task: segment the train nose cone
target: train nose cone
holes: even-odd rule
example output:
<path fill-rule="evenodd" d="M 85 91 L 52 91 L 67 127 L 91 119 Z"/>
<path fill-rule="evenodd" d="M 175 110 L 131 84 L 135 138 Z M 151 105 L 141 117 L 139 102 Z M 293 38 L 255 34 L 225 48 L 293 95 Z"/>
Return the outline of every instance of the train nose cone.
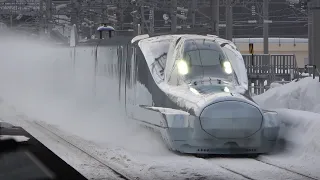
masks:
<path fill-rule="evenodd" d="M 254 106 L 244 102 L 233 100 L 228 101 L 224 101 L 215 103 L 205 108 L 202 112 L 200 116 L 201 125 L 204 131 L 217 138 L 245 138 L 251 136 L 261 128 L 263 117 L 259 109 Z"/>

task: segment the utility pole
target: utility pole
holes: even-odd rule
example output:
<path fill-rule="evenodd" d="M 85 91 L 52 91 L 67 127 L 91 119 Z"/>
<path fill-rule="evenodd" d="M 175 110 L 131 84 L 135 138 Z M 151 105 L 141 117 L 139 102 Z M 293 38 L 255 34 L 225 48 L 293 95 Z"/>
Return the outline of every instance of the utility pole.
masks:
<path fill-rule="evenodd" d="M 219 0 L 211 0 L 211 20 L 212 34 L 219 36 Z"/>
<path fill-rule="evenodd" d="M 141 34 L 145 34 L 145 21 L 146 23 L 145 14 L 145 9 L 143 5 L 140 7 L 141 11 L 141 22 L 140 26 L 141 30 Z"/>
<path fill-rule="evenodd" d="M 133 11 L 131 11 L 135 13 L 132 13 L 133 19 L 133 30 L 134 36 L 139 35 L 140 31 L 144 26 L 143 25 L 141 29 L 141 24 L 139 24 L 138 14 L 137 14 L 139 11 L 139 7 L 137 7 L 136 3 L 133 8 Z"/>
<path fill-rule="evenodd" d="M 320 20 L 319 22 L 320 14 L 320 1 L 318 0 L 313 0 L 312 3 L 311 9 L 312 11 L 312 39 L 312 56 L 313 64 L 317 66 L 318 69 L 320 66 L 320 51 L 316 51 L 316 49 L 320 47 Z"/>
<path fill-rule="evenodd" d="M 226 7 L 226 39 L 230 40 L 231 41 L 232 41 L 233 35 L 233 13 L 232 4 L 232 0 L 227 0 Z"/>
<path fill-rule="evenodd" d="M 269 11 L 268 13 L 269 7 L 269 0 L 264 0 L 263 3 L 263 29 L 264 45 L 264 54 L 269 54 L 269 40 L 268 42 L 269 38 Z"/>
<path fill-rule="evenodd" d="M 154 7 L 150 7 L 149 12 L 149 34 L 152 35 L 154 34 Z"/>
<path fill-rule="evenodd" d="M 120 18 L 119 17 L 120 21 L 118 24 L 121 26 L 117 27 L 122 30 L 123 30 L 124 16 L 124 2 L 125 4 L 124 0 L 120 0 L 119 5 L 119 12 L 118 10 L 119 14 Z"/>
<path fill-rule="evenodd" d="M 192 14 L 192 26 L 194 29 L 196 22 L 196 14 L 197 4 L 197 0 L 192 0 L 192 12 L 191 10 Z"/>
<path fill-rule="evenodd" d="M 40 38 L 43 38 L 44 34 L 44 28 L 45 26 L 44 21 L 44 17 L 43 2 L 45 0 L 40 0 L 39 6 L 41 7 L 39 7 L 40 15 L 39 19 L 40 23 L 39 32 Z"/>
<path fill-rule="evenodd" d="M 311 8 L 312 2 L 308 2 L 308 54 L 309 52 L 308 57 L 308 62 L 309 64 L 313 64 L 314 63 L 313 58 L 313 46 L 312 41 L 313 43 L 312 30 L 312 12 Z"/>
<path fill-rule="evenodd" d="M 47 0 L 46 3 L 46 17 L 47 31 L 49 38 L 51 35 L 53 23 L 52 25 L 52 0 Z"/>
<path fill-rule="evenodd" d="M 78 27 L 78 22 L 77 24 L 78 20 L 78 16 L 77 18 L 78 14 L 78 4 L 77 0 L 71 0 L 72 9 L 71 12 L 72 12 L 71 15 L 71 25 L 73 26 L 75 23 L 76 27 L 77 29 Z"/>
<path fill-rule="evenodd" d="M 171 0 L 171 6 L 170 10 L 171 18 L 171 33 L 176 33 L 177 31 L 177 0 Z"/>

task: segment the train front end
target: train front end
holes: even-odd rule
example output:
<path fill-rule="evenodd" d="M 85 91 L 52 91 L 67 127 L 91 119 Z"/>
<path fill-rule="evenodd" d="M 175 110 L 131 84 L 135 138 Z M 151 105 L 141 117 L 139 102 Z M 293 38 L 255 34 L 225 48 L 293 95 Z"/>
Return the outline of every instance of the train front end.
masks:
<path fill-rule="evenodd" d="M 271 152 L 275 146 L 279 130 L 279 123 L 277 119 L 277 113 L 270 111 L 262 111 L 255 103 L 251 102 L 239 94 L 227 92 L 216 92 L 215 97 L 211 97 L 203 101 L 203 104 L 197 106 L 199 108 L 194 108 L 195 112 L 191 112 L 187 115 L 180 114 L 176 114 L 176 117 L 180 116 L 179 123 L 182 126 L 169 127 L 166 131 L 172 142 L 171 145 L 173 149 L 183 153 L 198 154 L 259 154 Z M 184 118 L 184 122 L 180 121 Z"/>
<path fill-rule="evenodd" d="M 246 71 L 242 57 L 233 44 L 221 43 L 220 39 L 206 36 L 190 35 L 183 35 L 173 37 L 168 53 L 164 71 L 164 81 L 158 85 L 167 96 L 174 104 L 167 104 L 166 110 L 162 110 L 163 117 L 166 125 L 161 131 L 162 137 L 166 142 L 170 149 L 184 153 L 195 154 L 256 154 L 267 153 L 272 151 L 278 137 L 279 129 L 279 123 L 276 112 L 262 110 L 252 99 L 248 91 L 248 81 Z"/>

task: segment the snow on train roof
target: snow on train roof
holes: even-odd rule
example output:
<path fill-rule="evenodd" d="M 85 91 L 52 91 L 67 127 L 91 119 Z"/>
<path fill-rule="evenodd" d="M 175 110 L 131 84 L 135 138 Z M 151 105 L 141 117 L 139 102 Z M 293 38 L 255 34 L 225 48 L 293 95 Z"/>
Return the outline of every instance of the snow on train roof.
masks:
<path fill-rule="evenodd" d="M 189 34 L 185 34 L 179 35 L 163 35 L 152 37 L 147 37 L 140 40 L 138 44 L 139 44 L 140 47 L 145 50 L 147 54 L 144 55 L 146 56 L 153 57 L 152 59 L 159 56 L 164 53 L 167 53 L 169 47 L 166 45 L 162 43 L 157 44 L 157 51 L 152 51 L 150 48 L 151 44 L 149 43 L 162 42 L 167 42 L 171 40 L 177 39 L 177 38 L 181 37 L 189 39 L 203 38 L 212 39 L 216 40 L 219 44 L 225 43 L 229 43 L 230 45 L 236 49 L 234 43 L 230 41 L 214 36 L 208 36 Z M 132 39 L 139 38 L 136 37 Z M 140 37 L 142 37 L 141 34 Z"/>
<path fill-rule="evenodd" d="M 216 39 L 219 44 L 224 43 L 228 43 L 232 45 L 234 45 L 234 43 L 228 40 L 217 37 L 219 36 L 210 35 L 204 36 L 206 35 L 187 34 L 177 34 L 175 35 L 163 35 L 152 37 L 146 38 L 141 40 L 141 41 L 148 42 L 154 42 L 156 41 L 167 40 L 181 37 L 188 38 L 201 38 Z"/>

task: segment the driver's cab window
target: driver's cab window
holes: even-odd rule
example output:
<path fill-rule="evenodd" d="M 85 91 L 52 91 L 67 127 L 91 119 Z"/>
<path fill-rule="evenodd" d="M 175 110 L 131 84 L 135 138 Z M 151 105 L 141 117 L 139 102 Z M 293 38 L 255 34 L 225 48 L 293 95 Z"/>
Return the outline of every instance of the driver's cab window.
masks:
<path fill-rule="evenodd" d="M 183 81 L 188 84 L 195 80 L 205 80 L 215 78 L 229 81 L 233 77 L 232 72 L 233 74 L 231 65 L 218 43 L 214 42 L 213 40 L 207 39 L 186 39 L 180 49 L 176 49 L 176 54 L 173 56 L 175 61 L 171 75 L 168 82 L 172 85 L 181 85 Z"/>
<path fill-rule="evenodd" d="M 188 65 L 189 69 L 189 72 L 185 75 L 187 80 L 188 79 L 201 78 L 214 75 L 219 76 L 223 74 L 224 74 L 223 70 L 221 67 L 224 60 L 226 60 L 226 57 L 223 52 L 220 48 L 218 44 L 211 40 L 203 39 L 196 39 L 194 40 L 187 40 L 185 43 L 184 55 L 184 59 Z"/>

